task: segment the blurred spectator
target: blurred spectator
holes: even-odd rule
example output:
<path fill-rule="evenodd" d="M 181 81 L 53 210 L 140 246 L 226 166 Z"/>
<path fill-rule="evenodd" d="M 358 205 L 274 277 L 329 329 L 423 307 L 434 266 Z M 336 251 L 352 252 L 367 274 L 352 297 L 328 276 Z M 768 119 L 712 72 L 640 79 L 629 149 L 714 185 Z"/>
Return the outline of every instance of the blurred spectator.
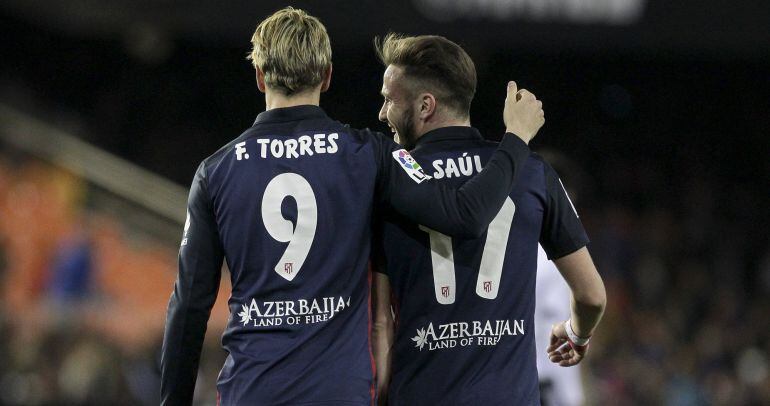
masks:
<path fill-rule="evenodd" d="M 165 310 L 175 274 L 176 241 L 160 243 L 140 234 L 129 235 L 119 220 L 87 208 L 87 187 L 82 179 L 63 170 L 19 155 L 11 165 L 4 155 L 0 155 L 0 290 L 0 388 L 0 405 L 155 405 L 158 400 L 157 352 L 165 318 Z M 225 304 L 229 283 L 223 283 L 223 291 L 214 310 L 204 360 L 201 382 L 205 383 L 198 397 L 200 404 L 212 403 L 216 395 L 213 384 L 224 357 L 215 338 L 221 333 L 228 315 Z"/>
<path fill-rule="evenodd" d="M 47 288 L 47 294 L 58 304 L 76 303 L 86 299 L 92 293 L 93 287 L 94 272 L 92 256 L 92 247 L 88 237 L 80 224 L 75 223 L 72 230 L 65 234 L 56 249 L 50 272 L 51 276 Z"/>

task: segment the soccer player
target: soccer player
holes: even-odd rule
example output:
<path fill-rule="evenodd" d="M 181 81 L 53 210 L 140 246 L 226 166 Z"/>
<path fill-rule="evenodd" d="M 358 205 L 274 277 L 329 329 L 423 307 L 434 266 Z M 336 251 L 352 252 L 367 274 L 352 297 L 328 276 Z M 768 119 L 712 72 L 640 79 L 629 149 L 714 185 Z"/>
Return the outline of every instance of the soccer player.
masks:
<path fill-rule="evenodd" d="M 554 261 L 573 291 L 571 319 L 553 326 L 549 349 L 551 361 L 567 367 L 581 361 L 605 305 L 605 289 L 586 249 L 588 239 L 554 169 L 536 155 L 531 153 L 517 182 L 483 237 L 470 239 L 453 238 L 432 227 L 391 212 L 385 214 L 380 252 L 375 253 L 376 270 L 387 273 L 376 277 L 376 351 L 378 361 L 385 363 L 393 352 L 388 397 L 390 405 L 536 405 L 540 403 L 533 326 L 538 241 Z M 447 185 L 461 186 L 487 163 L 497 143 L 485 141 L 479 132 L 470 126 L 469 111 L 476 84 L 475 66 L 469 56 L 457 44 L 438 36 L 399 37 L 390 33 L 378 46 L 378 53 L 386 69 L 381 90 L 385 100 L 378 117 L 396 133 L 396 137 L 433 178 Z M 395 318 L 395 335 L 392 349 L 388 342 L 392 312 L 388 302 L 391 285 Z M 517 91 L 521 103 L 535 98 L 529 91 Z M 387 368 L 381 368 L 381 391 L 388 383 Z"/>
<path fill-rule="evenodd" d="M 219 285 L 223 260 L 227 261 L 233 289 L 228 303 L 232 316 L 221 340 L 228 355 L 217 382 L 220 405 L 369 405 L 375 402 L 374 367 L 370 347 L 370 275 L 368 271 L 373 207 L 386 204 L 408 218 L 449 234 L 480 235 L 502 205 L 529 155 L 527 144 L 540 126 L 512 126 L 516 134 L 507 134 L 482 173 L 458 189 L 431 179 L 406 151 L 380 133 L 350 128 L 328 117 L 319 106 L 320 93 L 328 89 L 332 71 L 330 42 L 322 22 L 300 10 L 286 8 L 261 21 L 253 36 L 252 58 L 259 90 L 265 93 L 266 111 L 259 114 L 252 127 L 199 164 L 189 194 L 187 219 L 179 255 L 179 272 L 169 304 L 161 361 L 161 396 L 163 405 L 189 405 L 192 401 L 202 343 L 208 319 Z M 540 109 L 534 100 L 515 103 L 509 88 L 504 121 L 538 122 Z"/>

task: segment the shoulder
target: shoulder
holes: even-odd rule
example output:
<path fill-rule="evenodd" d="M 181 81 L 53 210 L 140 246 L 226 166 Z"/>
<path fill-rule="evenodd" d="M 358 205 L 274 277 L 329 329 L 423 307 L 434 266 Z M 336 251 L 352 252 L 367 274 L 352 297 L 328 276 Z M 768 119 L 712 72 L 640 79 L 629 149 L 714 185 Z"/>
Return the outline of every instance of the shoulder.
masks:
<path fill-rule="evenodd" d="M 364 128 L 360 129 L 354 128 L 347 124 L 341 124 L 350 135 L 353 139 L 359 141 L 363 143 L 374 143 L 383 144 L 389 141 L 392 142 L 392 141 L 382 133 L 378 131 L 374 131 L 368 128 Z"/>
<path fill-rule="evenodd" d="M 199 172 L 202 171 L 204 176 L 217 168 L 228 153 L 234 149 L 236 145 L 246 140 L 250 136 L 250 129 L 245 131 L 238 137 L 234 139 L 222 146 L 215 152 L 203 160 L 198 170 Z"/>
<path fill-rule="evenodd" d="M 372 130 L 368 128 L 357 128 L 350 125 L 331 118 L 326 118 L 323 125 L 327 131 L 335 131 L 341 134 L 339 135 L 348 139 L 347 141 L 354 144 L 376 144 L 380 145 L 385 144 L 388 142 L 393 143 L 393 141 L 381 132 Z"/>
<path fill-rule="evenodd" d="M 389 143 L 395 145 L 393 141 L 382 133 L 368 128 L 358 129 L 332 119 L 327 118 L 322 120 L 309 120 L 298 125 L 289 125 L 290 129 L 283 129 L 280 125 L 262 126 L 257 125 L 246 129 L 241 135 L 220 147 L 217 151 L 205 158 L 197 170 L 205 175 L 214 172 L 228 161 L 227 157 L 241 145 L 250 139 L 280 133 L 285 130 L 295 134 L 312 133 L 322 131 L 329 133 L 334 132 L 348 144 L 353 144 L 353 150 L 359 150 L 363 147 L 370 146 L 376 151 L 389 147 Z"/>
<path fill-rule="evenodd" d="M 350 143 L 353 144 L 355 150 L 360 151 L 370 151 L 378 162 L 383 162 L 381 157 L 401 148 L 390 138 L 378 131 L 374 131 L 368 128 L 358 129 L 345 125 L 346 131 L 348 135 Z"/>
<path fill-rule="evenodd" d="M 546 183 L 555 182 L 559 180 L 559 175 L 551 165 L 540 155 L 534 152 L 530 153 L 530 161 L 533 161 L 537 163 L 539 169 L 543 174 Z"/>
<path fill-rule="evenodd" d="M 535 152 L 530 152 L 529 159 L 529 160 L 534 162 L 544 170 L 546 170 L 546 167 L 550 168 L 550 166 L 544 158 L 540 155 Z"/>

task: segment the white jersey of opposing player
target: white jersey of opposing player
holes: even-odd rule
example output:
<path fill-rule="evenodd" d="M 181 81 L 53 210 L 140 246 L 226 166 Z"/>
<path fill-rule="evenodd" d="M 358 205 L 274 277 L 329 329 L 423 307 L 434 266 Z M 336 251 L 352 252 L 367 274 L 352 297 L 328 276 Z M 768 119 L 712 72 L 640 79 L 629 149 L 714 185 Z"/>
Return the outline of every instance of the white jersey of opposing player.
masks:
<path fill-rule="evenodd" d="M 551 326 L 570 317 L 570 300 L 571 292 L 567 284 L 552 261 L 548 260 L 545 252 L 542 247 L 538 245 L 538 263 L 536 285 L 535 331 L 537 354 L 537 365 L 540 382 L 550 382 L 550 389 L 546 389 L 542 395 L 544 400 L 548 401 L 548 405 L 564 406 L 581 405 L 584 401 L 584 397 L 579 365 L 571 367 L 561 367 L 551 362 L 546 353 L 546 348 L 549 342 Z"/>

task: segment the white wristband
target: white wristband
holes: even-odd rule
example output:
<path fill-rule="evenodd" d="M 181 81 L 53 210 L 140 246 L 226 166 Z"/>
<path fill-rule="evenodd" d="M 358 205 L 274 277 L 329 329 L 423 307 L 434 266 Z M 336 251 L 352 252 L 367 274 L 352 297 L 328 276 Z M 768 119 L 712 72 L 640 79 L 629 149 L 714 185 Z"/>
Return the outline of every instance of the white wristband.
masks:
<path fill-rule="evenodd" d="M 565 331 L 569 339 L 574 345 L 582 347 L 588 344 L 590 340 L 590 337 L 579 337 L 574 331 L 571 324 L 571 319 L 564 322 Z"/>

